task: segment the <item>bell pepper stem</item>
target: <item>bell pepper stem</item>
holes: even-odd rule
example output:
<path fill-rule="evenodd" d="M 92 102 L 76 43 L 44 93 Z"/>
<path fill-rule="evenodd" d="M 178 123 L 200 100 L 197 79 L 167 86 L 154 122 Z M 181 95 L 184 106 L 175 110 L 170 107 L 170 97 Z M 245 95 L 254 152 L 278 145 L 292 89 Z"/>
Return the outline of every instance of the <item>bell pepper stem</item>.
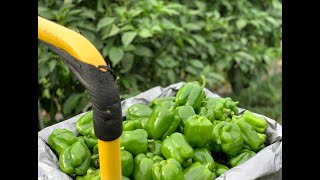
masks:
<path fill-rule="evenodd" d="M 100 155 L 96 154 L 92 156 L 91 159 L 94 160 L 99 158 L 99 156 Z"/>
<path fill-rule="evenodd" d="M 204 88 L 206 84 L 206 80 L 204 75 L 201 75 L 202 83 L 201 87 Z"/>

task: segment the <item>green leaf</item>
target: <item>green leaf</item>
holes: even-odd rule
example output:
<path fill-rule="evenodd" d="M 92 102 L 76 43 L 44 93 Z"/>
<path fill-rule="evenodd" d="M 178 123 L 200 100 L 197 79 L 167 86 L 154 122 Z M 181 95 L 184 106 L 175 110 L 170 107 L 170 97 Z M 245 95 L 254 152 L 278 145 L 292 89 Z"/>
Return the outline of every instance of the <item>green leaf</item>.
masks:
<path fill-rule="evenodd" d="M 40 16 L 49 20 L 55 20 L 55 16 L 53 12 L 49 9 L 45 7 L 40 7 L 42 6 L 38 7 L 38 13 Z"/>
<path fill-rule="evenodd" d="M 62 112 L 63 110 L 63 114 L 67 115 L 69 114 L 76 108 L 79 101 L 81 97 L 81 94 L 77 93 L 74 93 L 70 95 L 64 103 L 63 105 Z"/>
<path fill-rule="evenodd" d="M 177 15 L 180 13 L 176 11 L 177 10 L 166 8 L 166 6 L 164 6 L 161 10 L 161 12 L 169 15 Z"/>
<path fill-rule="evenodd" d="M 201 69 L 205 67 L 204 66 L 203 63 L 199 60 L 193 59 L 195 60 L 190 60 L 190 65 L 194 66 L 193 67 Z"/>
<path fill-rule="evenodd" d="M 88 105 L 89 101 L 90 103 L 89 98 L 87 94 L 88 93 L 83 93 L 82 92 L 81 97 L 78 104 L 75 108 L 75 112 L 76 114 L 81 113 L 85 106 Z"/>
<path fill-rule="evenodd" d="M 54 72 L 53 71 L 57 63 L 57 60 L 52 60 L 48 62 L 48 65 L 50 72 Z"/>
<path fill-rule="evenodd" d="M 112 63 L 112 67 L 115 67 L 120 61 L 123 58 L 124 54 L 124 53 L 122 49 L 117 47 L 113 47 L 110 49 L 109 56 L 109 57 Z"/>
<path fill-rule="evenodd" d="M 133 17 L 137 16 L 143 12 L 143 10 L 141 9 L 130 9 L 128 13 L 129 16 Z"/>
<path fill-rule="evenodd" d="M 102 49 L 102 53 L 103 57 L 106 57 L 108 54 L 110 48 L 107 46 L 106 46 Z"/>
<path fill-rule="evenodd" d="M 104 13 L 104 9 L 103 4 L 104 4 L 104 0 L 97 0 L 97 11 L 100 13 Z"/>
<path fill-rule="evenodd" d="M 42 64 L 44 65 L 40 66 L 38 70 L 39 70 L 39 76 L 40 78 L 45 77 L 50 73 L 50 70 L 47 64 Z"/>
<path fill-rule="evenodd" d="M 97 31 L 101 31 L 99 30 L 111 24 L 115 21 L 115 18 L 111 17 L 105 17 L 101 19 L 100 19 L 98 23 L 97 24 Z"/>
<path fill-rule="evenodd" d="M 236 23 L 236 27 L 240 30 L 244 28 L 247 24 L 247 21 L 244 19 L 241 18 L 237 20 Z"/>
<path fill-rule="evenodd" d="M 157 65 L 158 63 L 160 67 L 165 68 L 166 68 L 166 65 L 162 58 L 158 58 L 156 59 Z"/>
<path fill-rule="evenodd" d="M 133 65 L 134 61 L 134 55 L 130 53 L 125 53 L 125 54 L 121 62 L 121 66 L 120 73 L 126 73 L 130 71 Z"/>
<path fill-rule="evenodd" d="M 207 43 L 203 36 L 196 34 L 192 36 L 197 42 L 201 44 L 206 46 Z"/>
<path fill-rule="evenodd" d="M 110 34 L 105 35 L 107 36 L 102 37 L 102 40 L 107 39 L 105 38 L 111 37 L 119 33 L 120 31 L 120 30 L 117 26 L 113 24 L 111 29 L 109 33 Z"/>
<path fill-rule="evenodd" d="M 187 66 L 185 69 L 185 71 L 191 74 L 195 75 L 199 75 L 199 71 L 195 68 L 192 66 Z"/>
<path fill-rule="evenodd" d="M 131 44 L 128 45 L 123 47 L 123 50 L 127 52 L 135 50 L 135 46 Z"/>
<path fill-rule="evenodd" d="M 213 45 L 211 44 L 207 44 L 208 51 L 211 57 L 213 57 L 216 53 L 216 51 Z"/>
<path fill-rule="evenodd" d="M 195 3 L 199 10 L 204 11 L 206 10 L 207 6 L 207 4 L 203 2 L 199 1 L 195 1 Z"/>
<path fill-rule="evenodd" d="M 250 54 L 244 51 L 239 51 L 237 54 L 241 59 L 246 60 L 253 62 L 255 61 L 255 58 Z"/>
<path fill-rule="evenodd" d="M 149 29 L 142 29 L 141 31 L 140 29 L 139 35 L 140 37 L 145 38 L 152 37 L 152 35 Z"/>
<path fill-rule="evenodd" d="M 161 25 L 153 25 L 151 28 L 152 32 L 163 32 L 161 27 L 159 26 Z"/>
<path fill-rule="evenodd" d="M 125 14 L 127 11 L 126 7 L 122 6 L 119 6 L 114 9 L 114 10 L 118 16 L 123 17 L 125 16 Z"/>
<path fill-rule="evenodd" d="M 278 26 L 278 24 L 277 20 L 269 16 L 268 17 L 267 15 L 266 20 L 274 26 Z"/>
<path fill-rule="evenodd" d="M 88 18 L 94 20 L 96 19 L 96 15 L 95 14 L 96 12 L 90 9 L 87 9 L 87 8 L 79 15 L 85 18 Z"/>
<path fill-rule="evenodd" d="M 126 25 L 120 28 L 122 32 L 127 31 L 131 31 L 136 29 L 131 25 L 129 24 L 127 25 Z"/>
<path fill-rule="evenodd" d="M 68 14 L 68 16 L 77 15 L 78 15 L 83 11 L 80 9 L 73 9 L 75 10 L 71 10 Z"/>
<path fill-rule="evenodd" d="M 103 48 L 102 51 L 103 56 L 106 57 L 107 57 L 107 56 L 109 53 L 110 49 L 114 46 L 115 38 L 110 38 L 104 41 L 106 44 Z"/>
<path fill-rule="evenodd" d="M 171 84 L 175 82 L 176 80 L 177 75 L 176 75 L 172 69 L 168 69 L 170 70 L 166 71 L 167 77 L 169 80 L 169 81 Z"/>
<path fill-rule="evenodd" d="M 196 24 L 192 23 L 188 23 L 184 24 L 184 26 L 187 30 L 194 31 L 201 30 L 203 27 L 203 25 Z"/>
<path fill-rule="evenodd" d="M 122 34 L 121 40 L 124 46 L 127 46 L 128 45 L 133 41 L 137 34 L 136 32 L 126 32 Z"/>
<path fill-rule="evenodd" d="M 152 57 L 153 55 L 152 49 L 151 51 L 148 47 L 146 47 L 141 45 L 137 45 L 135 51 L 134 49 L 134 54 L 139 55 L 137 56 Z"/>
<path fill-rule="evenodd" d="M 162 67 L 165 68 L 173 68 L 177 66 L 178 64 L 178 62 L 171 57 L 169 56 L 165 56 L 167 57 L 161 57 L 157 58 L 156 62 Z"/>
<path fill-rule="evenodd" d="M 63 90 L 60 88 L 58 88 L 56 92 L 56 95 L 61 98 L 63 95 Z"/>
<path fill-rule="evenodd" d="M 221 75 L 217 73 L 211 72 L 209 73 L 208 74 L 208 78 L 211 78 L 215 80 L 216 81 L 220 82 L 220 83 L 225 81 L 225 78 Z"/>
<path fill-rule="evenodd" d="M 245 64 L 244 63 L 240 63 L 239 66 L 241 71 L 244 71 L 242 72 L 247 73 L 249 71 L 249 67 Z"/>
<path fill-rule="evenodd" d="M 44 89 L 44 90 L 42 94 L 43 97 L 48 99 L 52 98 L 51 97 L 49 89 Z"/>
<path fill-rule="evenodd" d="M 193 39 L 189 37 L 185 37 L 185 39 L 192 47 L 196 47 L 196 43 Z"/>

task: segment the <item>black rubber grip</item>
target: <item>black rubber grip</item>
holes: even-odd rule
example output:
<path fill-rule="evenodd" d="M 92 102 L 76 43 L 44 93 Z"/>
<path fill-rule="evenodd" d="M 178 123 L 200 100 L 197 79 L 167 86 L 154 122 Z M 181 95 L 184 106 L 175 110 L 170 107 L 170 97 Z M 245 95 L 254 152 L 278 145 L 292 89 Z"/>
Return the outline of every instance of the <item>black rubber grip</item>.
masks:
<path fill-rule="evenodd" d="M 113 76 L 110 71 L 104 72 L 98 68 L 92 65 L 82 62 L 63 50 L 53 45 L 47 43 L 40 40 L 44 44 L 49 47 L 49 49 L 59 55 L 64 62 L 68 65 L 71 70 L 85 87 L 88 91 L 93 107 L 94 130 L 97 138 L 104 141 L 111 141 L 121 136 L 122 130 L 122 118 L 121 103 L 117 84 L 116 84 Z"/>

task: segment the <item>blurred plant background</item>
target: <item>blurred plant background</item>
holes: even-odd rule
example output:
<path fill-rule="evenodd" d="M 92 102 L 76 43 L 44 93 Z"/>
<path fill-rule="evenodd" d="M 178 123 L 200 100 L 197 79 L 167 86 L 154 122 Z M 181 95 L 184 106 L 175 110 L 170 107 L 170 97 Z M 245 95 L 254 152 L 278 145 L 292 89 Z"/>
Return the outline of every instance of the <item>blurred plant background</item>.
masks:
<path fill-rule="evenodd" d="M 281 47 L 282 31 L 282 0 L 255 1 L 251 0 L 226 1 L 220 0 L 215 1 L 205 0 L 194 1 L 190 0 L 95 0 L 38 0 L 38 15 L 63 25 L 80 33 L 92 42 L 102 54 L 106 61 L 114 70 L 120 90 L 121 98 L 125 99 L 138 94 L 155 86 L 167 86 L 173 83 L 184 81 L 200 80 L 200 76 L 205 75 L 207 82 L 206 88 L 222 96 L 229 96 L 240 102 L 239 106 L 270 117 L 282 124 L 282 51 Z M 91 108 L 87 92 L 57 55 L 50 52 L 48 48 L 38 43 L 38 53 L 39 115 L 43 123 L 39 123 L 39 129 L 67 119 Z"/>

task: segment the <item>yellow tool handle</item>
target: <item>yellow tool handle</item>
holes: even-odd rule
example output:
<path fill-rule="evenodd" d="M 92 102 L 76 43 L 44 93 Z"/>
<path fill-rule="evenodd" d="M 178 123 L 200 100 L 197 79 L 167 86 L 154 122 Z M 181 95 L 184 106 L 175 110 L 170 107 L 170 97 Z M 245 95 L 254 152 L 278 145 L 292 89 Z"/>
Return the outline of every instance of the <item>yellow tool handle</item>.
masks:
<path fill-rule="evenodd" d="M 102 66 L 106 66 L 106 63 L 101 55 L 97 49 L 84 37 L 78 33 L 69 29 L 58 24 L 38 16 L 38 39 L 48 44 L 61 49 L 78 60 L 91 65 L 97 68 L 102 65 Z M 102 180 L 119 180 L 122 178 L 121 173 L 120 145 L 120 138 L 118 137 L 109 141 L 101 140 L 98 136 L 98 141 L 100 165 L 100 172 Z M 106 72 L 106 69 L 99 69 L 102 71 Z M 93 110 L 95 114 L 95 109 L 93 109 Z"/>
<path fill-rule="evenodd" d="M 74 57 L 81 61 L 94 66 L 97 67 L 100 65 L 106 65 L 106 63 L 101 55 L 97 49 L 93 45 L 93 44 L 80 34 L 67 28 L 48 20 L 38 16 L 38 39 L 53 45 L 65 51 Z"/>

